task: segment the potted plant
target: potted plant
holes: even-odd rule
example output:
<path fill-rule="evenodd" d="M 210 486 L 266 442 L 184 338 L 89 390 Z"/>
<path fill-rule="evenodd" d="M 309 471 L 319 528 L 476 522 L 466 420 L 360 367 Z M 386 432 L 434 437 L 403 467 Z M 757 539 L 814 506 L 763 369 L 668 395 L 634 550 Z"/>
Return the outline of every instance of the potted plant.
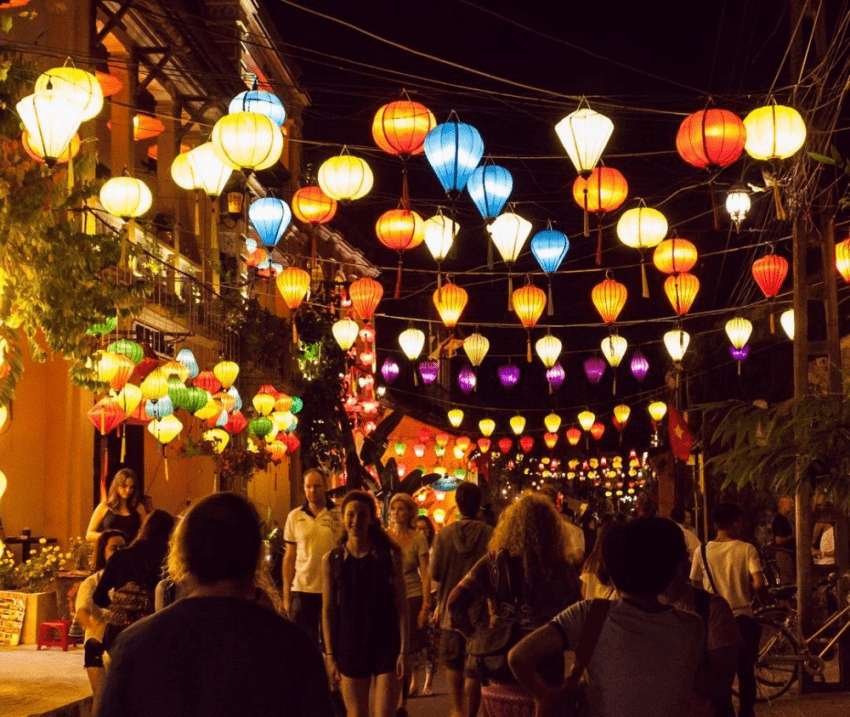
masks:
<path fill-rule="evenodd" d="M 56 619 L 58 611 L 55 586 L 56 579 L 63 566 L 65 557 L 57 545 L 47 545 L 46 539 L 41 539 L 39 547 L 28 560 L 19 565 L 15 565 L 10 552 L 4 547 L 0 555 L 0 586 L 7 592 L 17 592 L 25 602 L 25 611 L 21 634 L 21 642 L 25 644 L 36 643 L 39 625 L 45 621 Z"/>

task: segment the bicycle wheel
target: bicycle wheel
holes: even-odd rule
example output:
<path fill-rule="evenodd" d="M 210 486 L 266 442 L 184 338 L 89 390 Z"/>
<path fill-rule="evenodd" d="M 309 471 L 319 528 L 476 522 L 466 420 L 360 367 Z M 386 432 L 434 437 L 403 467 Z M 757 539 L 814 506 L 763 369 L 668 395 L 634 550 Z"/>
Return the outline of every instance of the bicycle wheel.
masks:
<path fill-rule="evenodd" d="M 758 701 L 768 701 L 776 699 L 785 693 L 799 676 L 800 663 L 789 659 L 799 654 L 800 649 L 796 639 L 787 629 L 768 620 L 757 619 L 761 631 L 759 653 L 755 670 Z"/>

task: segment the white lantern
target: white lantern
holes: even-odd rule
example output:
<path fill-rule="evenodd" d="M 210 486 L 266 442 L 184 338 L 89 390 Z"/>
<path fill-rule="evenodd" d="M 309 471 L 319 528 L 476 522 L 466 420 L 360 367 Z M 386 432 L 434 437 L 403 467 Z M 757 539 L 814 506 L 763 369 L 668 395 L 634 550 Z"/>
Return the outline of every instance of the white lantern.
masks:
<path fill-rule="evenodd" d="M 28 141 L 34 152 L 44 158 L 46 165 L 51 168 L 67 149 L 83 118 L 84 106 L 53 89 L 47 89 L 22 98 L 16 105 L 16 109 L 28 133 Z"/>
<path fill-rule="evenodd" d="M 189 159 L 189 152 L 184 152 L 177 155 L 173 160 L 170 171 L 173 181 L 181 188 L 187 190 L 193 190 L 197 188 L 199 179 L 195 174 L 194 168 Z"/>
<path fill-rule="evenodd" d="M 504 262 L 508 264 L 513 264 L 520 254 L 527 240 L 532 228 L 532 224 L 522 217 L 512 212 L 507 212 L 500 215 L 486 227 Z"/>
<path fill-rule="evenodd" d="M 40 92 L 51 88 L 73 102 L 83 106 L 81 121 L 91 119 L 98 115 L 103 106 L 104 98 L 101 86 L 95 75 L 77 68 L 68 66 L 49 69 L 37 78 L 34 88 L 34 92 Z"/>
<path fill-rule="evenodd" d="M 399 344 L 406 356 L 412 361 L 419 357 L 424 347 L 425 335 L 420 329 L 410 328 L 399 334 Z"/>
<path fill-rule="evenodd" d="M 283 149 L 283 136 L 279 127 L 270 119 L 264 115 L 251 112 L 238 112 L 221 117 L 216 123 L 211 134 L 211 143 L 221 162 L 233 169 L 248 170 L 261 170 L 272 166 L 279 160 Z"/>
<path fill-rule="evenodd" d="M 680 329 L 675 329 L 665 333 L 663 339 L 668 352 L 675 363 L 681 361 L 689 345 L 690 337 L 689 333 Z"/>
<path fill-rule="evenodd" d="M 793 341 L 795 336 L 795 313 L 793 308 L 791 308 L 782 313 L 780 317 L 780 322 L 782 327 L 789 339 Z"/>
<path fill-rule="evenodd" d="M 807 133 L 805 123 L 799 112 L 793 108 L 781 105 L 772 104 L 752 110 L 743 120 L 746 131 L 745 151 L 756 160 L 782 159 L 792 156 L 804 145 Z"/>
<path fill-rule="evenodd" d="M 562 349 L 562 342 L 556 337 L 549 334 L 539 339 L 535 344 L 535 349 L 537 354 L 540 358 L 546 368 L 552 368 L 557 361 Z"/>
<path fill-rule="evenodd" d="M 656 247 L 665 238 L 668 228 L 668 223 L 665 216 L 658 210 L 643 206 L 626 210 L 620 218 L 617 225 L 617 234 L 622 243 L 629 247 L 642 250 Z"/>
<path fill-rule="evenodd" d="M 435 260 L 438 264 L 444 260 L 447 255 L 460 228 L 457 223 L 440 213 L 424 221 L 424 242 Z"/>
<path fill-rule="evenodd" d="M 602 340 L 601 349 L 603 354 L 611 367 L 616 368 L 621 362 L 625 354 L 628 347 L 628 343 L 626 339 L 618 335 L 611 335 Z"/>
<path fill-rule="evenodd" d="M 332 327 L 332 332 L 338 344 L 343 351 L 348 351 L 354 344 L 359 333 L 359 326 L 357 322 L 349 318 L 344 318 L 334 323 Z"/>
<path fill-rule="evenodd" d="M 750 321 L 742 317 L 736 317 L 729 320 L 726 324 L 725 329 L 728 337 L 733 347 L 738 350 L 743 349 L 750 337 L 753 327 Z"/>
<path fill-rule="evenodd" d="M 130 177 L 116 177 L 107 181 L 101 189 L 99 199 L 105 210 L 114 216 L 126 219 L 139 217 L 149 210 L 152 204 L 152 195 L 145 183 L 138 179 Z"/>
<path fill-rule="evenodd" d="M 188 162 L 192 168 L 195 179 L 195 188 L 202 189 L 211 199 L 220 197 L 232 173 L 233 169 L 222 161 L 214 146 L 210 141 L 193 149 L 188 152 Z"/>
<path fill-rule="evenodd" d="M 476 367 L 481 365 L 489 350 L 490 342 L 486 337 L 478 333 L 473 333 L 466 338 L 463 343 L 463 348 L 472 365 Z"/>
<path fill-rule="evenodd" d="M 558 136 L 572 162 L 579 174 L 589 173 L 597 164 L 613 131 L 613 122 L 608 118 L 588 108 L 579 109 L 562 119 L 555 127 Z"/>
<path fill-rule="evenodd" d="M 726 208 L 729 213 L 737 231 L 747 215 L 751 207 L 751 200 L 748 192 L 744 188 L 733 188 L 727 195 L 725 203 Z"/>

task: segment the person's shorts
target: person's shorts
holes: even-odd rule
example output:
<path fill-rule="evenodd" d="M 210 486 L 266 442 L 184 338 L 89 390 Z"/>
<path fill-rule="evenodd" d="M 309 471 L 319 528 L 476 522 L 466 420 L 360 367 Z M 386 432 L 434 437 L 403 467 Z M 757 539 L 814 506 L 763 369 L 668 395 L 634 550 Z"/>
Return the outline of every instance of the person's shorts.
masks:
<path fill-rule="evenodd" d="M 84 645 L 84 668 L 104 668 L 104 663 L 103 659 L 104 655 L 104 647 L 100 640 L 89 638 Z"/>
<path fill-rule="evenodd" d="M 335 657 L 340 674 L 350 679 L 363 679 L 378 675 L 395 672 L 399 654 L 397 650 L 392 654 L 364 654 L 348 655 L 341 653 Z"/>
<path fill-rule="evenodd" d="M 441 662 L 449 669 L 461 672 L 464 668 L 466 652 L 466 639 L 463 634 L 456 630 L 446 629 L 441 629 L 439 652 Z"/>

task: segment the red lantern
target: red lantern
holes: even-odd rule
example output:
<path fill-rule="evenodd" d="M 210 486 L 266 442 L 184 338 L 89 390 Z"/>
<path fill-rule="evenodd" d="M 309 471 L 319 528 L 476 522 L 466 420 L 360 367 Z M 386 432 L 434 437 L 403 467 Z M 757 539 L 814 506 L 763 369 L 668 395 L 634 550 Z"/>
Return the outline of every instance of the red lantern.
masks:
<path fill-rule="evenodd" d="M 292 199 L 292 211 L 299 220 L 310 225 L 320 225 L 329 222 L 335 215 L 337 211 L 337 202 L 326 194 L 317 186 L 309 186 L 302 188 L 295 192 Z"/>
<path fill-rule="evenodd" d="M 211 394 L 218 393 L 221 389 L 221 384 L 215 376 L 212 370 L 203 370 L 192 380 L 192 384 L 196 387 L 207 391 Z"/>
<path fill-rule="evenodd" d="M 788 270 L 788 264 L 787 260 L 780 256 L 773 254 L 768 254 L 755 261 L 752 267 L 752 272 L 755 280 L 767 298 L 773 298 L 777 296 L 786 277 Z"/>
<path fill-rule="evenodd" d="M 500 439 L 498 443 L 499 448 L 502 453 L 507 453 L 512 449 L 513 443 L 510 438 L 505 437 Z"/>
<path fill-rule="evenodd" d="M 604 323 L 609 324 L 613 324 L 617 319 L 625 304 L 628 292 L 625 286 L 612 278 L 607 278 L 592 289 L 591 298 Z"/>
<path fill-rule="evenodd" d="M 600 440 L 605 431 L 605 425 L 597 420 L 591 427 L 590 432 L 596 441 Z"/>
<path fill-rule="evenodd" d="M 104 436 L 116 428 L 124 421 L 127 416 L 120 407 L 116 398 L 112 397 L 105 397 L 96 403 L 94 407 L 88 411 L 88 417 L 98 431 Z"/>
<path fill-rule="evenodd" d="M 286 437 L 287 450 L 290 455 L 299 449 L 300 445 L 300 440 L 295 434 L 289 433 Z"/>
<path fill-rule="evenodd" d="M 479 449 L 482 454 L 486 454 L 490 450 L 491 444 L 491 439 L 484 437 L 482 437 L 477 440 L 477 445 Z"/>
<path fill-rule="evenodd" d="M 664 283 L 664 289 L 668 299 L 672 306 L 675 313 L 679 316 L 687 314 L 693 303 L 700 287 L 700 282 L 694 275 L 687 273 L 683 273 L 675 276 L 669 276 Z"/>
<path fill-rule="evenodd" d="M 551 433 L 547 432 L 544 436 L 544 441 L 548 448 L 553 449 L 557 443 L 558 439 L 557 433 Z"/>
<path fill-rule="evenodd" d="M 577 445 L 581 438 L 581 430 L 574 426 L 569 428 L 566 432 L 566 437 L 569 443 L 574 446 Z"/>
<path fill-rule="evenodd" d="M 268 384 L 264 384 L 257 390 L 257 394 L 268 395 L 272 396 L 276 401 L 281 395 L 273 385 Z"/>
<path fill-rule="evenodd" d="M 392 155 L 404 157 L 421 154 L 424 150 L 424 140 L 429 131 L 436 126 L 436 120 L 432 112 L 422 104 L 406 99 L 383 105 L 375 115 L 372 126 L 372 135 L 377 145 L 384 151 Z"/>
<path fill-rule="evenodd" d="M 743 151 L 746 138 L 746 131 L 742 120 L 731 111 L 719 109 L 709 109 L 691 114 L 681 123 L 676 139 L 676 148 L 681 157 L 688 163 L 698 168 L 725 167 L 736 161 Z"/>
<path fill-rule="evenodd" d="M 249 422 L 240 410 L 235 410 L 231 413 L 227 422 L 222 428 L 232 435 L 236 435 L 243 431 Z"/>
<path fill-rule="evenodd" d="M 529 435 L 525 435 L 520 438 L 519 442 L 522 449 L 524 453 L 528 453 L 533 447 L 534 443 L 534 438 Z"/>
<path fill-rule="evenodd" d="M 159 358 L 147 342 L 138 342 L 143 350 L 143 356 L 141 360 L 136 366 L 131 378 L 139 382 L 143 381 L 159 364 Z"/>
<path fill-rule="evenodd" d="M 835 262 L 837 270 L 846 282 L 850 284 L 850 239 L 846 239 L 835 245 Z"/>
<path fill-rule="evenodd" d="M 349 291 L 350 297 L 355 310 L 362 321 L 370 321 L 373 317 L 376 309 L 383 295 L 383 288 L 379 282 L 371 278 L 366 277 L 355 280 L 350 286 Z"/>
<path fill-rule="evenodd" d="M 418 435 L 419 442 L 426 444 L 431 440 L 432 436 L 432 432 L 427 428 L 422 427 L 424 428 L 420 428 Z"/>

